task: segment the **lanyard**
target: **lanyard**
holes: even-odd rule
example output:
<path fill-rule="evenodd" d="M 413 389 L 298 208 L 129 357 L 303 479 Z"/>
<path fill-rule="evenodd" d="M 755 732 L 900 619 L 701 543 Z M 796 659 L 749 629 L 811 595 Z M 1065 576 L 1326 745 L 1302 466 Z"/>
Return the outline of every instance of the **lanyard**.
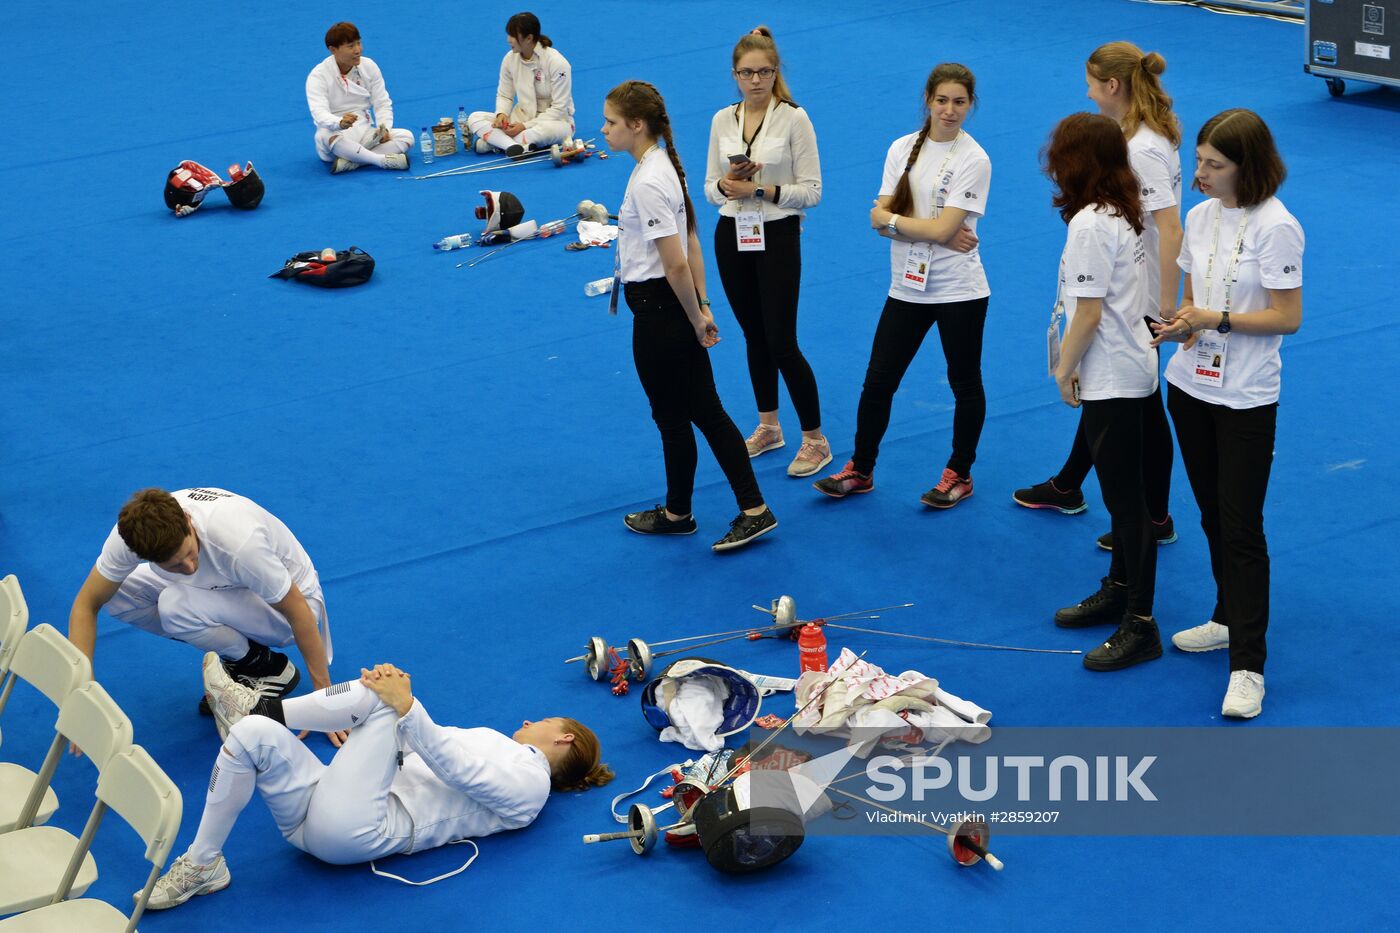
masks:
<path fill-rule="evenodd" d="M 1243 213 L 1237 229 L 1235 242 L 1227 268 L 1222 271 L 1225 284 L 1223 308 L 1219 309 L 1229 313 L 1231 303 L 1231 292 L 1237 279 L 1238 266 L 1242 253 L 1244 236 L 1251 211 L 1247 208 Z M 1212 299 L 1215 258 L 1217 253 L 1221 218 L 1224 209 L 1221 203 L 1217 209 L 1214 220 L 1212 241 L 1205 278 L 1205 299 L 1208 304 Z"/>
<path fill-rule="evenodd" d="M 938 190 L 944 183 L 943 179 L 960 141 L 965 133 L 960 129 L 954 139 L 940 166 L 934 179 L 934 196 L 932 208 L 932 215 L 935 220 L 941 215 L 941 208 L 937 201 Z"/>
<path fill-rule="evenodd" d="M 763 117 L 761 118 L 752 138 L 745 144 L 745 156 L 751 156 L 752 146 L 757 142 L 769 115 L 773 112 L 776 102 L 776 96 L 770 96 L 770 100 Z M 744 142 L 744 123 L 747 110 L 741 101 L 736 107 L 736 117 L 740 141 Z"/>
<path fill-rule="evenodd" d="M 621 215 L 624 211 L 619 211 L 619 234 L 615 256 L 613 283 L 609 305 L 609 313 L 615 315 L 617 311 L 618 301 L 622 283 L 621 278 L 621 258 L 624 229 L 621 223 Z M 625 189 L 626 193 L 624 197 L 624 210 L 630 193 L 631 184 L 646 158 L 654 151 L 658 149 L 658 144 L 653 143 L 641 156 L 632 170 Z"/>

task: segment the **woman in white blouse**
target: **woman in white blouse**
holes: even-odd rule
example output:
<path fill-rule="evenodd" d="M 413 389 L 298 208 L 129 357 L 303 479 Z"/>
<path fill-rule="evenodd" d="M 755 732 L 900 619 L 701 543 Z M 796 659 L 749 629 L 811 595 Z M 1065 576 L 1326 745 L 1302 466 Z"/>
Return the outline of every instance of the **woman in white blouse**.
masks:
<path fill-rule="evenodd" d="M 731 65 L 742 99 L 717 111 L 712 121 L 705 187 L 706 197 L 721 210 L 715 230 L 715 254 L 726 297 L 746 337 L 748 365 L 760 422 L 746 442 L 750 458 L 786 445 L 778 417 L 778 381 L 780 372 L 799 417 L 803 441 L 787 472 L 796 477 L 810 476 L 831 461 L 830 445 L 822 434 L 818 388 L 812 369 L 797 344 L 797 316 L 801 269 L 800 233 L 804 211 L 821 201 L 821 179 L 816 137 L 808 114 L 793 101 L 783 76 L 778 51 L 767 28 L 760 26 L 735 44 Z"/>
<path fill-rule="evenodd" d="M 1155 326 L 1156 342 L 1183 342 L 1166 367 L 1168 406 L 1209 547 L 1216 592 L 1211 620 L 1172 636 L 1177 649 L 1195 652 L 1229 648 L 1230 673 L 1222 715 L 1249 719 L 1262 712 L 1269 605 L 1270 564 L 1263 525 L 1263 508 L 1272 462 L 1280 385 L 1282 336 L 1298 331 L 1302 317 L 1303 228 L 1275 196 L 1287 173 L 1268 127 L 1255 112 L 1234 108 L 1213 116 L 1197 134 L 1195 187 L 1210 198 L 1188 212 L 1179 264 L 1186 274 L 1183 302 L 1173 321 Z"/>

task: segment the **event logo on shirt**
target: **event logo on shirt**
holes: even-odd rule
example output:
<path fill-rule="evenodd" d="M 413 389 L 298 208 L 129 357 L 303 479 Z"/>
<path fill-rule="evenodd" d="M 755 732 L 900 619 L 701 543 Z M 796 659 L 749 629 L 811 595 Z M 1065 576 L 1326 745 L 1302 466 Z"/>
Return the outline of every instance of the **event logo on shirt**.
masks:
<path fill-rule="evenodd" d="M 655 226 L 660 221 L 657 219 L 647 219 L 647 226 L 650 227 Z"/>
<path fill-rule="evenodd" d="M 1156 189 L 1153 187 L 1144 187 L 1141 193 L 1142 197 L 1150 197 L 1156 193 Z"/>
<path fill-rule="evenodd" d="M 1283 274 L 1287 275 L 1292 273 L 1298 271 L 1298 267 L 1290 265 L 1285 265 L 1282 270 Z"/>
<path fill-rule="evenodd" d="M 1079 283 L 1090 282 L 1094 281 L 1094 277 L 1090 274 L 1082 274 L 1077 277 L 1077 280 Z"/>
<path fill-rule="evenodd" d="M 978 199 L 978 195 L 972 191 L 966 191 L 964 194 L 964 198 L 974 200 Z"/>

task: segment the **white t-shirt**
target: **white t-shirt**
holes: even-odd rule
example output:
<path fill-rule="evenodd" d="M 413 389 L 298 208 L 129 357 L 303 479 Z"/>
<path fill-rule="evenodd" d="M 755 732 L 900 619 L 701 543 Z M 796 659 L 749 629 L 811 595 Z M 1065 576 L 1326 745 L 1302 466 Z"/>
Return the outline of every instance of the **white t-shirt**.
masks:
<path fill-rule="evenodd" d="M 1078 364 L 1080 399 L 1142 398 L 1152 394 L 1157 388 L 1157 355 L 1150 345 L 1151 335 L 1144 318 L 1149 307 L 1146 270 L 1147 260 L 1143 240 L 1123 217 L 1110 216 L 1102 207 L 1084 207 L 1071 219 L 1061 263 L 1059 289 L 1069 323 L 1073 321 L 1079 298 L 1102 298 L 1102 315 L 1092 342 Z"/>
<path fill-rule="evenodd" d="M 1301 226 L 1277 198 L 1271 198 L 1250 210 L 1229 299 L 1232 320 L 1271 306 L 1268 289 L 1283 290 L 1301 287 L 1305 238 Z M 1179 345 L 1164 372 L 1169 383 L 1201 401 L 1236 409 L 1246 409 L 1278 402 L 1280 389 L 1282 335 L 1251 335 L 1233 332 L 1228 337 L 1222 386 L 1199 385 L 1194 382 L 1194 348 L 1183 351 Z M 1244 208 L 1226 209 L 1214 198 L 1195 206 L 1187 215 L 1179 265 L 1191 278 L 1194 305 L 1212 310 L 1225 310 L 1226 285 Z M 1210 286 L 1206 281 L 1213 239 L 1216 243 Z M 1213 235 L 1218 217 L 1219 236 Z"/>
<path fill-rule="evenodd" d="M 1142 236 L 1147 262 L 1149 313 L 1158 317 L 1161 289 L 1161 268 L 1159 262 L 1159 249 L 1160 237 L 1152 211 L 1179 205 L 1181 201 L 1182 172 L 1179 153 L 1170 140 L 1143 124 L 1127 142 L 1130 164 L 1139 182 L 1145 227 Z"/>
<path fill-rule="evenodd" d="M 914 206 L 910 216 L 916 219 L 931 219 L 934 215 L 935 202 L 968 211 L 965 225 L 975 232 L 979 218 L 984 214 L 990 185 L 991 164 L 986 152 L 964 131 L 957 140 L 944 143 L 926 139 L 909 174 Z M 990 293 L 978 249 L 961 253 L 934 242 L 932 246 L 925 291 L 903 286 L 903 278 L 912 244 L 893 240 L 890 245 L 891 273 L 890 297 L 913 303 L 943 303 L 988 297 Z M 888 151 L 879 196 L 892 196 L 919 132 L 896 139 Z"/>
<path fill-rule="evenodd" d="M 679 233 L 682 250 L 688 253 L 688 235 L 684 191 L 667 153 L 658 147 L 648 152 L 637 165 L 628 185 L 619 214 L 618 254 L 622 282 L 639 282 L 664 277 L 664 268 L 654 239 Z"/>
<path fill-rule="evenodd" d="M 249 499 L 218 488 L 192 488 L 171 493 L 189 515 L 199 542 L 198 570 L 192 575 L 172 573 L 150 563 L 150 570 L 168 582 L 208 590 L 246 588 L 270 604 L 282 601 L 294 583 L 304 596 L 324 604 L 319 577 L 306 551 L 281 521 Z M 114 525 L 96 562 L 96 570 L 107 580 L 119 584 L 144 561 L 127 546 Z"/>

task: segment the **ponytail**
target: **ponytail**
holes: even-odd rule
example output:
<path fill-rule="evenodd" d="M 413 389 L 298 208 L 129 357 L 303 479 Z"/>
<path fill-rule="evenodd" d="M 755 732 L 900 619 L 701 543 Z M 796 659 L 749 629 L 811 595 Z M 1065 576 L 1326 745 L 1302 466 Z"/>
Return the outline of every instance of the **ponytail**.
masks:
<path fill-rule="evenodd" d="M 918 158 L 924 143 L 932 129 L 932 121 L 930 113 L 926 118 L 911 149 L 907 162 L 886 208 L 894 214 L 907 215 L 913 213 L 914 199 L 909 180 L 909 175 Z M 944 83 L 955 83 L 965 87 L 969 98 L 975 103 L 975 77 L 969 69 L 958 63 L 941 63 L 934 68 L 927 79 L 924 94 L 926 109 L 938 86 Z"/>
<path fill-rule="evenodd" d="M 611 103 L 622 118 L 628 120 L 641 119 L 646 126 L 648 134 L 664 143 L 666 153 L 680 181 L 686 213 L 687 233 L 695 233 L 695 211 L 685 180 L 685 173 L 674 144 L 671 124 L 665 108 L 664 99 L 653 85 L 642 81 L 630 80 L 618 85 L 608 93 L 606 100 Z"/>
<path fill-rule="evenodd" d="M 1172 110 L 1172 100 L 1162 88 L 1159 77 L 1166 69 L 1166 60 L 1157 52 L 1145 53 L 1131 42 L 1116 41 L 1100 46 L 1087 61 L 1086 68 L 1096 80 L 1103 81 L 1115 78 L 1126 88 L 1128 108 L 1120 123 L 1126 138 L 1131 138 L 1142 125 L 1169 140 L 1173 147 L 1179 147 L 1182 138 L 1179 123 Z"/>
<path fill-rule="evenodd" d="M 526 36 L 533 36 L 538 46 L 550 48 L 553 44 L 549 37 L 540 33 L 540 22 L 534 14 L 529 12 L 523 12 L 512 15 L 508 20 L 505 31 L 509 35 L 516 38 L 522 38 Z"/>

